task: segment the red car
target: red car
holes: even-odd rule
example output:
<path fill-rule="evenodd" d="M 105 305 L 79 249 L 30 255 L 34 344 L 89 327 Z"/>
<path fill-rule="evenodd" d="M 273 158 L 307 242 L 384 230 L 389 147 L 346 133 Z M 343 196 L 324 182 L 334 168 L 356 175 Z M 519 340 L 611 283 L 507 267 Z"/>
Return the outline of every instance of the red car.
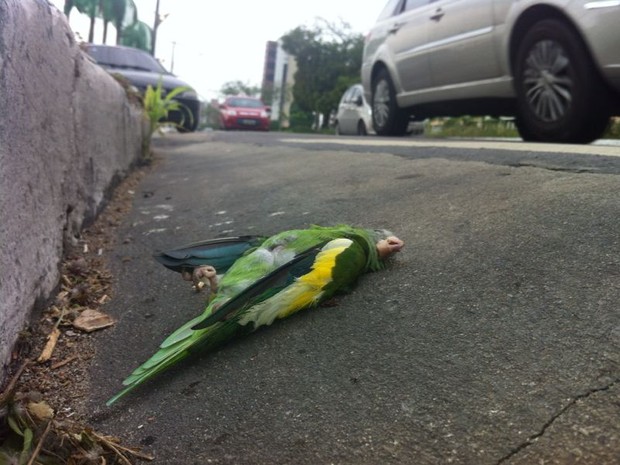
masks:
<path fill-rule="evenodd" d="M 251 129 L 268 131 L 270 126 L 270 109 L 263 104 L 261 100 L 255 98 L 245 97 L 228 97 L 220 106 L 220 118 L 221 128 L 226 130 L 233 129 Z"/>

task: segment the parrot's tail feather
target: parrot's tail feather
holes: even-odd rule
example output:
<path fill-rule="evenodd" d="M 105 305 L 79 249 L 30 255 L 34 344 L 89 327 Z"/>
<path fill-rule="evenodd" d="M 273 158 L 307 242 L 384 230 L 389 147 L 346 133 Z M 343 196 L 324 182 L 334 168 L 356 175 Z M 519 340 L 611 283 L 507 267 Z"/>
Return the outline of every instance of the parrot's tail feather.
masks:
<path fill-rule="evenodd" d="M 197 331 L 186 328 L 187 324 L 182 327 L 173 334 L 179 334 L 182 329 L 187 335 L 175 343 L 171 343 L 164 347 L 163 343 L 159 350 L 145 362 L 133 371 L 122 383 L 126 387 L 110 399 L 106 404 L 110 405 L 141 384 L 165 370 L 171 366 L 184 359 L 197 349 L 204 350 L 213 349 L 229 339 L 241 330 L 248 332 L 251 328 L 240 327 L 234 318 L 224 322 L 219 322 L 205 329 Z M 204 317 L 199 317 L 187 323 L 194 324 Z"/>
<path fill-rule="evenodd" d="M 109 399 L 106 403 L 107 406 L 110 406 L 118 400 L 147 380 L 177 362 L 183 360 L 188 354 L 187 350 L 179 353 L 167 360 L 167 361 L 148 371 L 144 371 L 139 375 L 133 374 L 123 382 L 126 387 Z M 132 382 L 127 382 L 130 378 Z"/>
<path fill-rule="evenodd" d="M 146 374 L 152 373 L 155 374 L 159 371 L 160 367 L 165 366 L 169 360 L 173 359 L 177 360 L 179 355 L 186 352 L 186 350 L 191 344 L 186 343 L 177 347 L 172 347 L 165 349 L 161 349 L 158 351 L 142 365 L 134 370 L 130 376 L 123 381 L 123 385 L 129 385 L 142 378 Z"/>
<path fill-rule="evenodd" d="M 201 314 L 183 325 L 171 334 L 161 343 L 160 347 L 164 349 L 174 345 L 194 335 L 195 331 L 191 330 L 193 326 L 201 322 L 209 316 L 207 315 Z"/>

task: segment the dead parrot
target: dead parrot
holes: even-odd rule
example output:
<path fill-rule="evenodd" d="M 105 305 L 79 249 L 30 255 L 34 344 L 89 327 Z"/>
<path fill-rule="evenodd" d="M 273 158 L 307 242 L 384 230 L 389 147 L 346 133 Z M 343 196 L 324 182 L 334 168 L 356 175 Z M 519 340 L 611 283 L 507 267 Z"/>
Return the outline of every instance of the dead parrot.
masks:
<path fill-rule="evenodd" d="M 358 228 L 343 225 L 334 227 L 313 226 L 307 229 L 285 231 L 270 237 L 247 236 L 206 241 L 158 254 L 155 258 L 165 266 L 180 273 L 196 284 L 208 281 L 212 295 L 203 313 L 188 322 L 165 339 L 156 353 L 123 381 L 124 388 L 106 403 L 110 405 L 139 385 L 198 350 L 209 350 L 234 337 L 249 333 L 264 325 L 270 325 L 274 320 L 287 317 L 303 309 L 316 306 L 339 292 L 347 291 L 362 273 L 381 269 L 385 259 L 402 248 L 405 243 L 387 231 Z M 216 274 L 225 273 L 217 283 Z"/>

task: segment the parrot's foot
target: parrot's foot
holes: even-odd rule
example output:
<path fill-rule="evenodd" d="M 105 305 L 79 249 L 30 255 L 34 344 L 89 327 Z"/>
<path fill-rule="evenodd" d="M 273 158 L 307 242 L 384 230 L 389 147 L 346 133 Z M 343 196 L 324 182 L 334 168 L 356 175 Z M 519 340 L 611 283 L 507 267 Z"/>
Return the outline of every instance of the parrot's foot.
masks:
<path fill-rule="evenodd" d="M 192 273 L 185 271 L 181 274 L 184 280 L 193 282 L 192 287 L 196 292 L 200 292 L 204 287 L 208 285 L 210 293 L 216 293 L 218 284 L 216 278 L 217 273 L 214 267 L 206 264 L 205 266 L 195 267 Z"/>

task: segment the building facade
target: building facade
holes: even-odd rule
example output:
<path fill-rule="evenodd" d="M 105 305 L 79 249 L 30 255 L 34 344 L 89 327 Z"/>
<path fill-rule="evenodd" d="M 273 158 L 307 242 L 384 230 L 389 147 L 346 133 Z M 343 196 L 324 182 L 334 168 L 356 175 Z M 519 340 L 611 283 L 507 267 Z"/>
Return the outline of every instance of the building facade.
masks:
<path fill-rule="evenodd" d="M 286 53 L 279 42 L 273 41 L 268 41 L 266 46 L 261 98 L 265 104 L 271 106 L 271 121 L 280 121 L 280 127 L 285 128 L 289 127 L 289 121 L 290 107 L 293 100 L 292 94 L 292 90 L 294 83 L 294 76 L 297 70 L 296 62 L 294 57 Z"/>

